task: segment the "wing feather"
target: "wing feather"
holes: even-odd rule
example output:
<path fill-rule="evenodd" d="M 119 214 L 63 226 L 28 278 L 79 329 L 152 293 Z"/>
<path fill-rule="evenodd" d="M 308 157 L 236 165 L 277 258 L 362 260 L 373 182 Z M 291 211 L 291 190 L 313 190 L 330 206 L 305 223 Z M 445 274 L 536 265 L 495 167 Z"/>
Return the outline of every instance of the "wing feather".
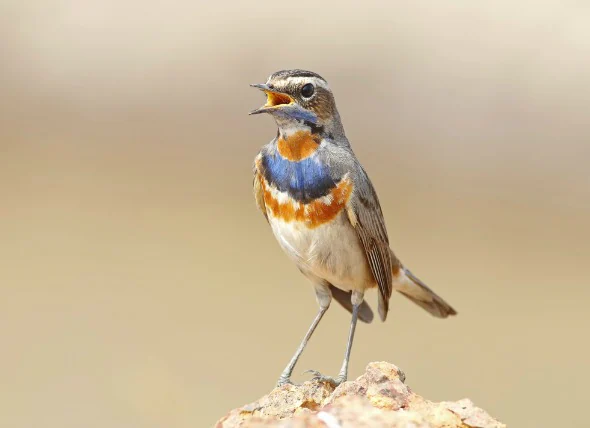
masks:
<path fill-rule="evenodd" d="M 268 222 L 268 219 L 266 207 L 264 199 L 264 190 L 262 182 L 264 179 L 259 168 L 259 164 L 261 156 L 260 153 L 256 158 L 254 164 L 253 192 L 258 209 L 262 212 Z"/>
<path fill-rule="evenodd" d="M 400 263 L 390 249 L 388 236 L 382 212 L 377 195 L 365 171 L 361 168 L 355 182 L 355 188 L 347 210 L 349 220 L 354 227 L 364 250 L 372 273 L 379 289 L 379 311 L 381 318 L 385 320 L 389 306 L 389 302 L 392 292 L 392 278 L 393 272 L 399 269 Z"/>

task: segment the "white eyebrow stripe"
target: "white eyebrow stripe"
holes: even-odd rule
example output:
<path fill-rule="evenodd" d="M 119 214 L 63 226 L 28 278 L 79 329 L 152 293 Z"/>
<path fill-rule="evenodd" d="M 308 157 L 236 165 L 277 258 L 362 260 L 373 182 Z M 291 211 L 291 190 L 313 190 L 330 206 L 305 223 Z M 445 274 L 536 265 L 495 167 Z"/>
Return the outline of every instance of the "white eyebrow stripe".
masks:
<path fill-rule="evenodd" d="M 310 83 L 314 84 L 314 86 L 319 87 L 321 87 L 329 91 L 329 87 L 327 83 L 323 80 L 316 77 L 289 77 L 286 79 L 288 83 L 291 83 L 297 85 L 301 84 Z"/>

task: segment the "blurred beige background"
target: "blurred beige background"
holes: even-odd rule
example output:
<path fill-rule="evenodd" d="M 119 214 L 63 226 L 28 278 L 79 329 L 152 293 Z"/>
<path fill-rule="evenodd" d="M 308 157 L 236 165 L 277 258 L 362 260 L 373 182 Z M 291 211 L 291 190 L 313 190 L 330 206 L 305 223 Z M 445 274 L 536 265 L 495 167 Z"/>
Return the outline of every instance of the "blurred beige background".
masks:
<path fill-rule="evenodd" d="M 388 360 L 404 368 L 412 389 L 432 400 L 452 400 L 468 397 L 511 426 L 583 426 L 590 377 L 588 332 L 590 208 L 590 7 L 583 2 L 435 1 L 372 3 L 266 2 L 232 3 L 188 1 L 4 1 L 0 5 L 0 292 L 0 425 L 6 427 L 209 427 L 230 408 L 250 402 L 270 390 L 317 310 L 311 288 L 280 250 L 251 196 L 251 166 L 258 149 L 276 134 L 271 118 L 246 116 L 263 102 L 261 94 L 247 86 L 282 68 L 310 68 L 330 80 L 349 138 L 379 192 L 394 248 L 408 266 L 457 308 L 459 317 L 440 322 L 401 297 L 394 296 L 388 322 L 359 326 L 349 374 L 359 376 L 369 361 Z M 335 374 L 341 363 L 350 315 L 335 305 L 322 323 L 295 373 L 311 368 Z"/>

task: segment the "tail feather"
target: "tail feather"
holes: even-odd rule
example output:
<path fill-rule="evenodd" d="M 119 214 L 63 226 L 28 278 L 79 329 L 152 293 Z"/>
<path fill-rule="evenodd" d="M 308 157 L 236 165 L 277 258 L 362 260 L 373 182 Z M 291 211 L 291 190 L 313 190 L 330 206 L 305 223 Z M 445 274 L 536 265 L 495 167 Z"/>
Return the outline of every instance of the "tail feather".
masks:
<path fill-rule="evenodd" d="M 347 292 L 340 289 L 330 284 L 330 289 L 332 293 L 333 298 L 337 301 L 346 309 L 350 312 L 352 312 L 351 292 Z M 359 307 L 358 318 L 362 321 L 366 323 L 371 323 L 373 319 L 373 313 L 369 305 L 366 301 L 363 301 Z"/>
<path fill-rule="evenodd" d="M 424 283 L 407 269 L 403 267 L 400 273 L 403 277 L 398 283 L 393 286 L 402 294 L 423 308 L 436 317 L 445 318 L 451 315 L 456 315 L 457 313 L 454 309 Z"/>

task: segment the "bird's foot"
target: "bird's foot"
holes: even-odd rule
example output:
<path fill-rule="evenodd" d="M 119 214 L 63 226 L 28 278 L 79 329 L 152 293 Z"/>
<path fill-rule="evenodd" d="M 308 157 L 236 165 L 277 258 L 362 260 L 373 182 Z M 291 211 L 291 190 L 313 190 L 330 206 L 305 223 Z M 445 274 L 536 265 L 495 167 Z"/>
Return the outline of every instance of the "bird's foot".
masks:
<path fill-rule="evenodd" d="M 276 387 L 280 387 L 287 384 L 297 386 L 297 384 L 293 383 L 290 378 L 290 377 L 281 375 L 278 381 L 277 382 Z"/>
<path fill-rule="evenodd" d="M 341 374 L 334 378 L 334 377 L 322 375 L 319 371 L 313 370 L 308 370 L 303 373 L 309 373 L 313 374 L 312 380 L 319 382 L 330 384 L 331 386 L 336 387 L 342 383 L 346 381 L 346 376 Z"/>

